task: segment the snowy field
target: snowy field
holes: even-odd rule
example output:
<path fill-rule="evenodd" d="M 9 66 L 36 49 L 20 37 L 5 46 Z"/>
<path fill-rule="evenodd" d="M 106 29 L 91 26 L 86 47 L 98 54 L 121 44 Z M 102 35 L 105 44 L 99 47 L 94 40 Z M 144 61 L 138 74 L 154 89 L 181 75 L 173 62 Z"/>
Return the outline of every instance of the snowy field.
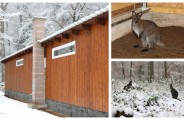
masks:
<path fill-rule="evenodd" d="M 127 91 L 123 89 L 125 85 L 127 85 L 129 81 L 127 80 L 122 80 L 112 79 L 112 85 L 111 98 L 112 100 L 111 105 L 112 113 L 112 117 L 184 117 L 184 85 L 183 81 L 175 81 L 175 84 L 173 84 L 174 88 L 178 90 L 179 96 L 177 97 L 181 100 L 174 99 L 172 98 L 168 81 L 164 81 L 162 80 L 150 83 L 139 81 L 133 81 L 133 85 L 132 83 L 133 88 Z"/>
<path fill-rule="evenodd" d="M 28 119 L 37 120 L 37 119 L 42 120 L 56 120 L 61 119 L 61 118 L 45 112 L 39 110 L 28 108 L 28 105 L 25 103 L 21 102 L 11 99 L 8 98 L 4 96 L 4 94 L 1 90 L 0 93 L 0 120 L 24 120 Z"/>

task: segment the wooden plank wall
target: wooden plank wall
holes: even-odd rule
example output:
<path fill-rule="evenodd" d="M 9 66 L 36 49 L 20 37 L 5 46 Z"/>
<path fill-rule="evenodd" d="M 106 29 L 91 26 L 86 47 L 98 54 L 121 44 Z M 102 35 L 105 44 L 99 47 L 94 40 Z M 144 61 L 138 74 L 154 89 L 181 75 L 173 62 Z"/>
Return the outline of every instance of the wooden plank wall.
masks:
<path fill-rule="evenodd" d="M 151 11 L 156 12 L 169 13 L 184 14 L 184 3 L 148 3 L 148 7 L 152 8 L 151 9 Z"/>
<path fill-rule="evenodd" d="M 10 90 L 11 90 L 24 93 L 28 94 L 32 94 L 32 52 L 28 53 L 20 57 L 15 58 L 6 62 L 5 65 L 5 80 L 6 84 L 5 85 L 5 89 Z M 24 65 L 22 66 L 16 67 L 16 60 L 18 59 L 22 59 L 20 58 L 24 58 Z"/>
<path fill-rule="evenodd" d="M 112 17 L 113 17 L 126 13 L 138 8 L 142 7 L 142 3 L 112 3 Z"/>
<path fill-rule="evenodd" d="M 110 10 L 114 11 L 117 10 L 130 6 L 134 5 L 134 3 L 112 3 L 112 9 Z"/>
<path fill-rule="evenodd" d="M 92 27 L 91 31 L 83 30 L 80 31 L 80 35 L 76 35 L 72 34 L 69 39 L 61 39 L 61 42 L 54 42 L 53 44 L 49 44 L 46 49 L 47 62 L 46 63 L 46 98 L 49 99 L 62 102 L 71 104 L 73 105 L 85 107 L 100 111 L 108 112 L 108 20 L 106 20 L 105 26 L 94 24 Z M 55 59 L 52 59 L 52 48 L 73 41 L 74 39 L 76 42 L 76 54 L 74 55 L 59 58 Z"/>

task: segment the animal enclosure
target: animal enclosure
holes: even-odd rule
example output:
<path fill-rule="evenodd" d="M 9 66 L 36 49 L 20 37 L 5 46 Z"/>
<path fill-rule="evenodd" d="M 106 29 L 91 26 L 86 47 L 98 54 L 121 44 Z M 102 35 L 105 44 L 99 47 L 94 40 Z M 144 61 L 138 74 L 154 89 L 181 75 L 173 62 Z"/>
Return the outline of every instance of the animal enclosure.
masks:
<path fill-rule="evenodd" d="M 136 8 L 135 7 L 132 9 L 130 6 L 128 12 L 121 13 L 119 16 L 116 16 L 112 18 L 112 51 L 112 58 L 183 58 L 184 56 L 184 48 L 183 44 L 181 44 L 184 38 L 184 21 L 183 23 L 184 15 L 184 4 L 182 3 L 157 3 L 159 4 L 153 3 L 147 3 L 147 7 L 145 7 L 143 2 L 142 7 Z M 132 18 L 131 18 L 133 9 L 138 13 L 141 12 L 143 13 L 141 19 L 146 20 L 150 20 L 157 24 L 159 26 L 161 42 L 165 44 L 167 46 L 165 47 L 159 47 L 159 46 L 155 44 L 154 46 L 154 50 L 150 50 L 146 52 L 142 52 L 140 51 L 144 48 L 135 48 L 132 46 L 138 45 L 142 45 L 141 40 L 133 35 L 131 27 Z M 123 10 L 123 8 L 127 10 L 127 6 L 122 8 Z M 122 20 L 117 20 L 120 19 Z"/>

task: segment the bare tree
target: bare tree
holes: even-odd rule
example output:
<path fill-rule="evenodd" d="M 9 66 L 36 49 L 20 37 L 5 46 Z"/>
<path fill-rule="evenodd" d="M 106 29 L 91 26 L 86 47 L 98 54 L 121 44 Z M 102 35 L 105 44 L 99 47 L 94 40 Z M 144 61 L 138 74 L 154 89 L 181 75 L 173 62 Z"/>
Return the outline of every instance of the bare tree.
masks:
<path fill-rule="evenodd" d="M 133 70 L 132 65 L 132 60 L 130 63 L 130 74 L 129 78 L 130 76 L 130 81 L 132 81 L 132 68 Z"/>
<path fill-rule="evenodd" d="M 150 61 L 150 81 L 151 83 L 154 79 L 154 62 L 152 61 Z"/>
<path fill-rule="evenodd" d="M 2 15 L 4 13 L 1 13 L 1 18 L 0 19 L 1 19 L 0 22 L 0 34 L 1 32 L 0 39 L 0 49 L 1 53 L 0 54 L 1 58 L 5 57 L 5 41 L 3 40 L 5 40 L 2 35 L 3 33 L 4 35 L 5 28 L 5 24 L 3 18 L 4 20 L 4 15 Z M 1 11 L 2 12 L 6 11 L 8 4 L 9 3 L 0 3 L 0 7 Z M 2 81 L 4 81 L 4 73 L 5 75 L 4 70 L 4 65 L 0 63 L 0 66 L 2 75 L 1 79 L 2 77 Z"/>
<path fill-rule="evenodd" d="M 148 67 L 148 82 L 151 83 L 154 78 L 154 68 L 153 61 L 149 61 L 148 63 L 147 61 Z"/>
<path fill-rule="evenodd" d="M 124 64 L 125 63 L 121 62 L 122 66 L 122 78 L 125 79 L 125 73 Z"/>
<path fill-rule="evenodd" d="M 143 65 L 139 65 L 139 71 L 138 69 L 139 78 L 140 82 L 143 78 L 142 77 L 143 74 L 144 76 Z"/>
<path fill-rule="evenodd" d="M 167 69 L 167 63 L 168 62 L 164 61 L 164 78 L 167 79 L 168 78 Z"/>
<path fill-rule="evenodd" d="M 4 39 L 1 35 L 0 37 L 0 42 L 1 40 L 0 45 L 1 49 L 0 47 L 1 51 L 1 55 L 0 53 L 1 57 L 5 57 L 5 52 Z M 1 15 L 1 16 L 0 20 L 1 18 L 0 23 L 0 30 L 1 34 L 3 34 L 5 30 L 5 23 L 3 19 L 4 19 L 4 15 Z M 0 3 L 0 9 L 5 12 L 7 8 L 8 4 L 9 3 Z M 3 14 L 2 12 L 1 14 Z"/>

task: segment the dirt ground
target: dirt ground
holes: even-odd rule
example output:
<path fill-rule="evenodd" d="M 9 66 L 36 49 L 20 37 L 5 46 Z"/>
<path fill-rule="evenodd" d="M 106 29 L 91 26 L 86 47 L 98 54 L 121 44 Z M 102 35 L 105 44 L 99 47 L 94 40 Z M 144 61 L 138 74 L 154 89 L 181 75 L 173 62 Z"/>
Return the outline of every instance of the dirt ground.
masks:
<path fill-rule="evenodd" d="M 162 27 L 160 28 L 161 36 L 161 41 L 168 47 L 166 48 L 160 48 L 159 46 L 155 45 L 154 50 L 150 50 L 145 52 L 141 52 L 141 50 L 144 48 L 135 48 L 132 46 L 137 45 L 141 45 L 141 41 L 137 38 L 135 37 L 133 33 L 130 33 L 112 42 L 112 58 L 184 58 L 184 28 L 180 27 L 171 26 L 167 27 Z"/>

